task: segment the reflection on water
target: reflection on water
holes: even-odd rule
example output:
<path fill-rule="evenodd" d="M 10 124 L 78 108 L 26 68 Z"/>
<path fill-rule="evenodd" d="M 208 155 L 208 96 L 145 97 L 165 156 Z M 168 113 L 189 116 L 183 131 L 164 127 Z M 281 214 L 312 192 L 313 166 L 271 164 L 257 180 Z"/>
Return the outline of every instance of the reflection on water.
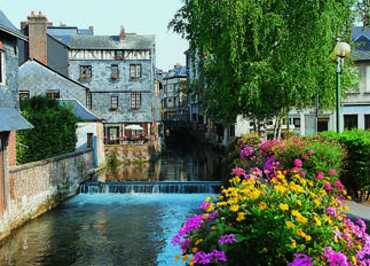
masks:
<path fill-rule="evenodd" d="M 175 261 L 174 256 L 180 252 L 170 244 L 170 240 L 179 228 L 187 216 L 189 216 L 208 194 L 96 194 L 92 195 L 81 194 L 63 204 L 58 208 L 31 222 L 17 231 L 15 235 L 0 248 L 0 265 L 5 266 L 124 266 L 173 266 L 182 265 Z"/>
<path fill-rule="evenodd" d="M 118 180 L 131 181 L 141 181 L 145 180 L 154 181 L 179 181 L 220 180 L 224 176 L 222 164 L 222 156 L 218 153 L 209 149 L 197 149 L 193 147 L 187 149 L 183 148 L 174 148 L 172 147 L 162 154 L 158 160 L 148 163 L 125 165 L 123 166 L 118 175 L 114 180 L 99 180 L 102 181 L 114 181 Z"/>

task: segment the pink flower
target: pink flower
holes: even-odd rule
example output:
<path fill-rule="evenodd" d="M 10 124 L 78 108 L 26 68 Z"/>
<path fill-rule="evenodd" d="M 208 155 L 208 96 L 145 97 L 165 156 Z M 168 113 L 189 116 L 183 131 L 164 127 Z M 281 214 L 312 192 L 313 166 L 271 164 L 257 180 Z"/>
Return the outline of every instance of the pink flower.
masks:
<path fill-rule="evenodd" d="M 343 191 L 344 190 L 344 186 L 341 182 L 340 180 L 336 180 L 334 184 L 334 187 L 338 189 L 339 191 Z"/>
<path fill-rule="evenodd" d="M 329 216 L 336 217 L 337 213 L 336 215 L 336 209 L 332 207 L 328 207 L 326 210 L 326 212 Z"/>
<path fill-rule="evenodd" d="M 306 153 L 310 156 L 311 156 L 316 153 L 315 152 L 314 150 L 310 150 Z"/>
<path fill-rule="evenodd" d="M 304 165 L 303 164 L 302 160 L 298 159 L 295 159 L 294 162 L 294 166 L 298 168 L 300 168 Z"/>
<path fill-rule="evenodd" d="M 316 174 L 316 178 L 320 180 L 324 179 L 324 173 L 321 171 Z"/>
<path fill-rule="evenodd" d="M 201 203 L 200 208 L 200 209 L 205 210 L 206 210 L 210 207 L 211 203 L 206 201 L 205 201 Z"/>
<path fill-rule="evenodd" d="M 328 174 L 330 176 L 335 176 L 337 173 L 335 169 L 329 169 Z"/>
<path fill-rule="evenodd" d="M 301 177 L 305 177 L 306 175 L 307 174 L 303 171 L 300 171 L 300 175 Z"/>
<path fill-rule="evenodd" d="M 237 241 L 234 234 L 224 234 L 226 235 L 222 235 L 218 241 L 219 244 L 222 245 L 228 244 L 232 244 L 236 242 L 237 242 Z"/>
<path fill-rule="evenodd" d="M 324 189 L 329 192 L 331 192 L 333 190 L 332 186 L 329 182 L 325 182 L 324 185 Z"/>
<path fill-rule="evenodd" d="M 244 177 L 246 174 L 245 170 L 243 168 L 239 167 L 234 167 L 236 168 L 232 169 L 232 173 L 230 173 L 234 176 Z"/>

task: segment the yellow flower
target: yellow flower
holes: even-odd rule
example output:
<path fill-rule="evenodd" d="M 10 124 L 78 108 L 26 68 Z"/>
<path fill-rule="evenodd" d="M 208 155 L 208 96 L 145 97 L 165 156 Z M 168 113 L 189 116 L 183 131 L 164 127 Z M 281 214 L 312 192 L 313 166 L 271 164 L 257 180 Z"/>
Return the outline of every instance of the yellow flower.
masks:
<path fill-rule="evenodd" d="M 320 219 L 318 219 L 320 218 L 316 216 L 315 215 L 314 220 L 317 226 L 321 226 L 322 224 Z"/>
<path fill-rule="evenodd" d="M 176 261 L 180 260 L 179 259 L 179 255 L 176 255 L 175 258 Z"/>
<path fill-rule="evenodd" d="M 197 252 L 198 250 L 198 248 L 194 247 L 195 248 L 191 248 L 193 249 L 191 250 L 193 254 Z"/>
<path fill-rule="evenodd" d="M 290 245 L 292 249 L 295 249 L 297 246 L 297 244 L 295 240 L 291 240 L 291 245 Z"/>
<path fill-rule="evenodd" d="M 279 208 L 283 211 L 288 211 L 289 209 L 289 208 L 288 204 L 285 204 L 281 203 L 280 205 L 279 203 Z"/>
<path fill-rule="evenodd" d="M 234 212 L 238 212 L 239 208 L 239 205 L 233 205 L 231 206 L 230 207 L 230 211 Z"/>
<path fill-rule="evenodd" d="M 286 187 L 285 187 L 281 185 L 276 185 L 274 188 L 275 191 L 281 193 L 285 193 L 287 191 Z"/>
<path fill-rule="evenodd" d="M 304 216 L 299 213 L 300 212 L 296 210 L 292 210 L 291 214 L 295 217 L 297 221 L 303 224 L 306 224 L 308 221 L 308 219 L 304 217 Z"/>
<path fill-rule="evenodd" d="M 195 245 L 199 245 L 203 240 L 202 239 L 198 239 L 197 241 L 196 239 Z"/>
<path fill-rule="evenodd" d="M 188 259 L 188 255 L 186 253 L 182 258 L 182 262 L 184 262 Z"/>
<path fill-rule="evenodd" d="M 357 265 L 357 260 L 355 256 L 353 256 L 351 257 L 353 264 L 353 265 Z"/>
<path fill-rule="evenodd" d="M 294 228 L 295 226 L 295 224 L 290 221 L 287 221 L 285 222 L 288 228 Z"/>
<path fill-rule="evenodd" d="M 217 206 L 220 207 L 227 205 L 227 203 L 223 201 L 219 202 L 218 201 Z"/>
<path fill-rule="evenodd" d="M 305 237 L 305 239 L 307 242 L 313 239 L 312 238 L 311 236 L 306 234 Z"/>
<path fill-rule="evenodd" d="M 214 203 L 210 203 L 209 207 L 206 209 L 206 212 L 212 212 L 214 209 L 215 208 Z"/>
<path fill-rule="evenodd" d="M 189 266 L 194 266 L 194 262 L 193 258 L 192 258 L 189 263 Z"/>
<path fill-rule="evenodd" d="M 267 208 L 268 207 L 266 203 L 264 202 L 260 202 L 258 206 L 259 206 L 259 208 L 263 210 Z"/>
<path fill-rule="evenodd" d="M 317 207 L 319 207 L 321 205 L 321 201 L 319 199 L 315 199 L 314 202 Z"/>
<path fill-rule="evenodd" d="M 246 219 L 245 217 L 245 213 L 243 212 L 239 212 L 236 219 L 239 223 L 240 222 Z"/>

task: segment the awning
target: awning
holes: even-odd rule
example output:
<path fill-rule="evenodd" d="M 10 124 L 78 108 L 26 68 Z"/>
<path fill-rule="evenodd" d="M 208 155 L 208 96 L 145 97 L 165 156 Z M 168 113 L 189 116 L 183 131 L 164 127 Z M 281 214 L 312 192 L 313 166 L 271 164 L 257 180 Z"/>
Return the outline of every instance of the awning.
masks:
<path fill-rule="evenodd" d="M 130 130 L 142 131 L 144 130 L 143 127 L 142 127 L 138 125 L 129 125 L 125 127 L 125 129 Z"/>
<path fill-rule="evenodd" d="M 27 121 L 15 108 L 0 108 L 0 132 L 13 131 L 33 128 L 32 124 Z"/>

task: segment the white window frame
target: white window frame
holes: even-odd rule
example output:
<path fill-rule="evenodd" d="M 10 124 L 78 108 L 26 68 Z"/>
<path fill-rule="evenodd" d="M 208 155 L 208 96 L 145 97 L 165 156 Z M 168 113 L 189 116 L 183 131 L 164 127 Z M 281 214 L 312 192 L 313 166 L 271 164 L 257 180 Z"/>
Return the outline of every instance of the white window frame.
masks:
<path fill-rule="evenodd" d="M 1 78 L 0 85 L 6 85 L 6 60 L 5 51 L 1 50 L 0 49 L 1 65 L 1 73 L 2 77 Z"/>

